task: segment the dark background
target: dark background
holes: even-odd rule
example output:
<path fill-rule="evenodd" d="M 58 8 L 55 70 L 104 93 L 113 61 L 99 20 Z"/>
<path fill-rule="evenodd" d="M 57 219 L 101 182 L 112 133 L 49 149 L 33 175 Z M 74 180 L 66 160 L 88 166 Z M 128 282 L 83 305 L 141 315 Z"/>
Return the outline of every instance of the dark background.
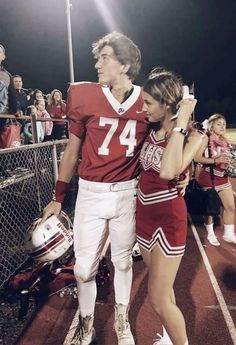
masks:
<path fill-rule="evenodd" d="M 115 30 L 121 31 L 131 37 L 138 45 L 142 52 L 142 70 L 136 83 L 142 84 L 145 77 L 152 67 L 159 65 L 172 69 L 182 75 L 185 82 L 190 85 L 194 82 L 196 95 L 198 102 L 195 114 L 196 120 L 202 120 L 215 112 L 220 112 L 226 116 L 228 124 L 236 123 L 236 56 L 235 52 L 236 38 L 236 0 L 78 0 L 71 0 L 72 6 L 71 16 L 72 26 L 75 81 L 89 80 L 96 81 L 96 74 L 94 68 L 94 62 L 91 52 L 91 43 L 99 37 L 110 31 Z M 41 88 L 45 94 L 56 88 L 61 89 L 65 98 L 68 81 L 70 82 L 66 17 L 66 0 L 0 0 L 0 44 L 5 45 L 7 57 L 4 63 L 5 67 L 13 74 L 22 74 L 25 88 Z"/>

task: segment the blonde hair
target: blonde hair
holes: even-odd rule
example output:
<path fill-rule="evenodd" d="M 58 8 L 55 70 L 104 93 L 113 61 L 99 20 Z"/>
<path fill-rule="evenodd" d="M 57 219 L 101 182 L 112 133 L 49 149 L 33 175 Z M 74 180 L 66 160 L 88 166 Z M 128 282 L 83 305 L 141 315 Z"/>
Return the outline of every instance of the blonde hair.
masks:
<path fill-rule="evenodd" d="M 226 119 L 223 115 L 219 113 L 214 113 L 216 114 L 211 115 L 207 121 L 207 129 L 209 133 L 210 134 L 212 130 L 213 125 L 214 127 L 215 122 L 221 119 L 225 121 L 225 125 L 226 123 Z"/>
<path fill-rule="evenodd" d="M 0 43 L 0 48 L 3 50 L 4 56 L 6 52 L 5 53 L 5 49 L 3 45 L 1 44 Z"/>

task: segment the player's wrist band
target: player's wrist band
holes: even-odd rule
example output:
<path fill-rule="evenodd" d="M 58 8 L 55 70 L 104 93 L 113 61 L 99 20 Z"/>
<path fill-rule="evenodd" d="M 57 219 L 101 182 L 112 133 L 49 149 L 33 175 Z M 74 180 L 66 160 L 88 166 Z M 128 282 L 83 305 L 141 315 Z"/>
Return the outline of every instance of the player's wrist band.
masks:
<path fill-rule="evenodd" d="M 64 201 L 65 195 L 69 187 L 69 183 L 62 181 L 58 180 L 56 183 L 55 188 L 53 193 L 53 197 L 52 200 L 57 202 L 62 203 Z"/>
<path fill-rule="evenodd" d="M 185 129 L 180 127 L 174 127 L 173 130 L 173 132 L 178 132 L 184 135 L 185 137 L 188 133 L 189 132 Z"/>

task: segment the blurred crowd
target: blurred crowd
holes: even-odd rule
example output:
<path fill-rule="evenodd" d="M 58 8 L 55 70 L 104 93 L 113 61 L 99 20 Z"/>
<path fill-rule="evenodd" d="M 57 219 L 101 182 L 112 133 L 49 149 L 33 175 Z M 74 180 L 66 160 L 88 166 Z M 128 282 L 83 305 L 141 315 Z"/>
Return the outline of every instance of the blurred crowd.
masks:
<path fill-rule="evenodd" d="M 11 114 L 15 116 L 15 119 L 4 118 L 0 117 L 0 136 L 4 137 L 10 130 L 6 131 L 7 126 L 14 124 L 18 126 L 20 139 L 16 141 L 22 145 L 33 143 L 32 128 L 31 129 L 32 123 L 30 120 L 24 118 L 24 116 L 35 116 L 36 120 L 36 128 L 38 140 L 40 142 L 44 142 L 50 140 L 56 140 L 66 138 L 68 138 L 68 134 L 66 116 L 66 103 L 63 99 L 61 91 L 58 89 L 53 89 L 50 93 L 46 94 L 41 90 L 37 89 L 23 88 L 23 77 L 17 74 L 12 75 L 6 70 L 2 64 L 6 57 L 5 49 L 0 43 L 0 115 Z M 4 145 L 4 139 L 0 143 L 0 148 L 5 148 Z"/>

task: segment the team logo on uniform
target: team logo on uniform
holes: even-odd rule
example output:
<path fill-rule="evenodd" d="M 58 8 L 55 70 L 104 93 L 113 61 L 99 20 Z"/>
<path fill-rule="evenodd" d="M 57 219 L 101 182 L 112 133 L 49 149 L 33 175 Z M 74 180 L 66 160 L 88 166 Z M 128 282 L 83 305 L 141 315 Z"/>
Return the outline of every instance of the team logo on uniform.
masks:
<path fill-rule="evenodd" d="M 124 108 L 119 108 L 118 111 L 119 114 L 124 112 Z"/>
<path fill-rule="evenodd" d="M 146 171 L 151 168 L 158 172 L 160 171 L 160 166 L 161 158 L 163 154 L 163 147 L 157 146 L 153 144 L 149 143 L 145 142 L 147 143 L 144 143 L 140 156 L 140 159 L 143 167 L 145 171 Z"/>

